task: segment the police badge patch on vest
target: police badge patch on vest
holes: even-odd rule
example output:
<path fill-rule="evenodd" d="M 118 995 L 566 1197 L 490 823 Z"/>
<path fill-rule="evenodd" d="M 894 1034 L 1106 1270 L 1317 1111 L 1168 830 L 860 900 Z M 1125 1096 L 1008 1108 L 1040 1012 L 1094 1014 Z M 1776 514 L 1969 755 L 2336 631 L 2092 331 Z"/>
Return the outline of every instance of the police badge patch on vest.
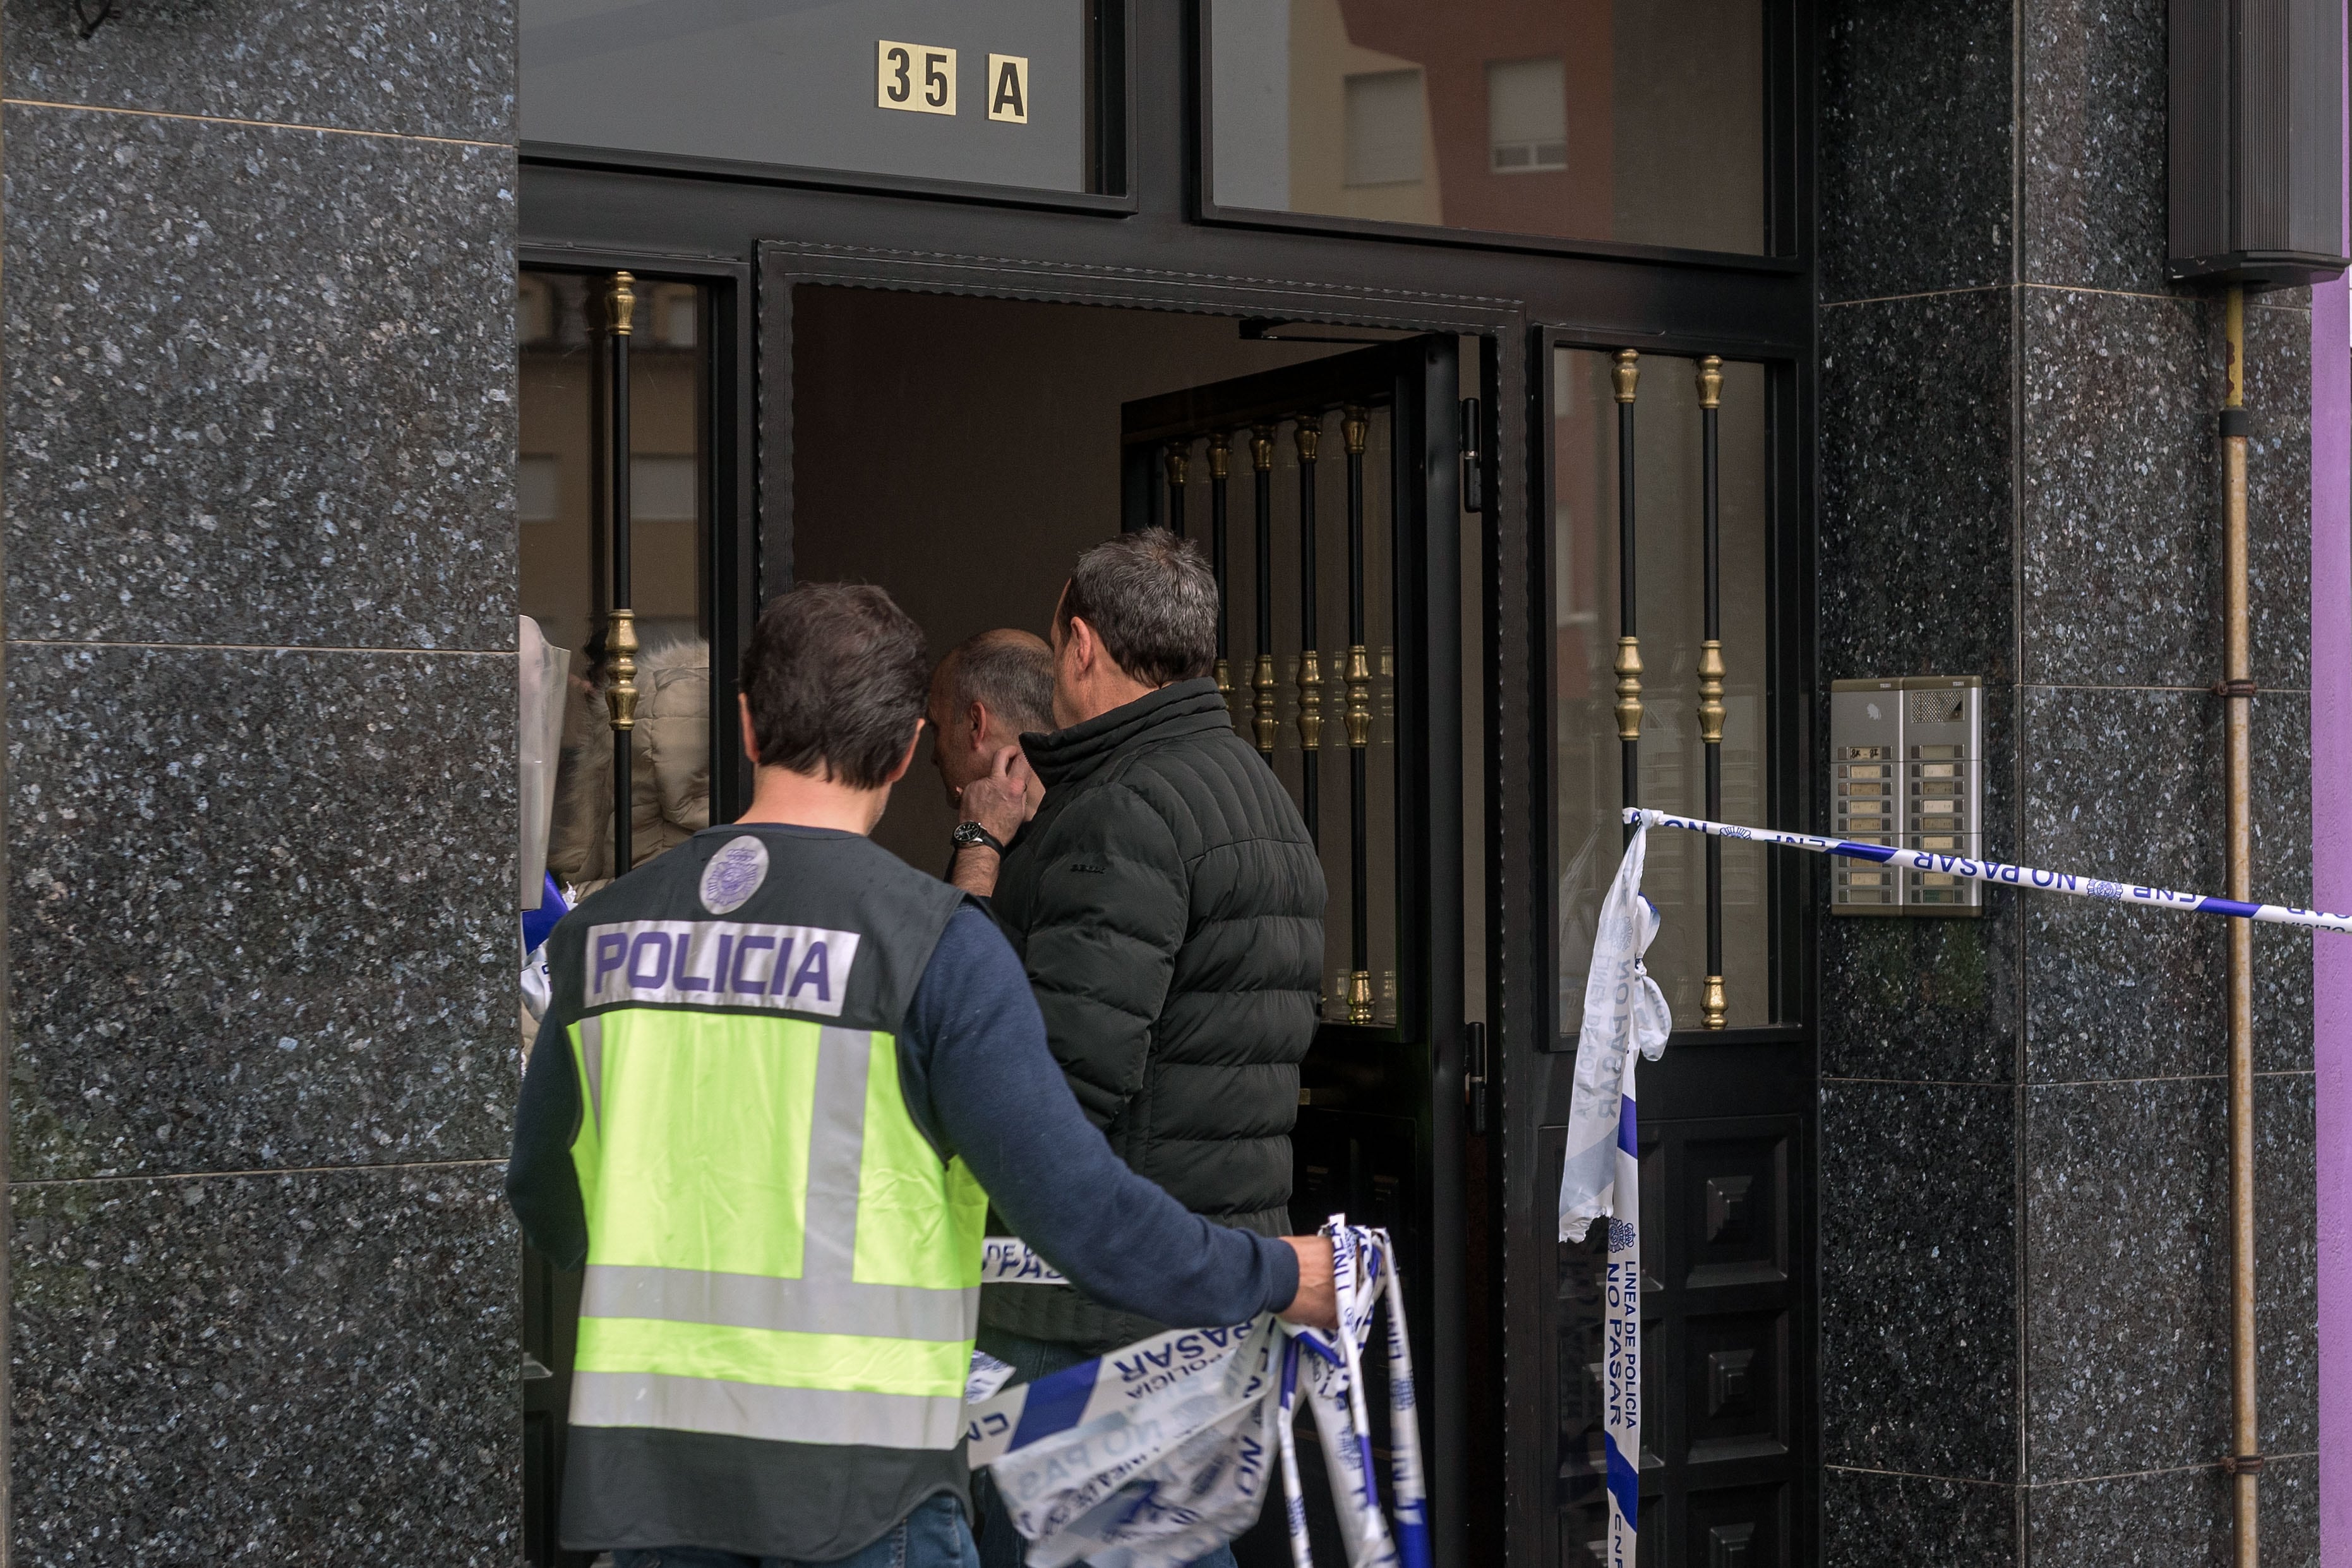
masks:
<path fill-rule="evenodd" d="M 837 1017 L 843 1012 L 859 933 L 805 926 L 725 922 L 646 920 L 592 926 L 587 936 L 583 1006 L 590 1009 L 623 1003 L 676 1004 L 769 1009 Z"/>
<path fill-rule="evenodd" d="M 715 852 L 701 874 L 698 894 L 705 907 L 717 915 L 729 914 L 743 905 L 762 885 L 771 865 L 767 846 L 755 835 L 745 834 L 728 841 Z"/>

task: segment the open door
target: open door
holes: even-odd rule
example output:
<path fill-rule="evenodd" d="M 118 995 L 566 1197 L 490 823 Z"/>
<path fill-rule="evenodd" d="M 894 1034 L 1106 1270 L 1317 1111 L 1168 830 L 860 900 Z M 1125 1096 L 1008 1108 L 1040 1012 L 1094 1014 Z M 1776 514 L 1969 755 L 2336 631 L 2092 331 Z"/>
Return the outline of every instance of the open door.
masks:
<path fill-rule="evenodd" d="M 1389 1228 L 1401 1252 L 1440 1568 L 1462 1561 L 1465 1438 L 1462 891 L 1459 531 L 1463 441 L 1454 339 L 1424 336 L 1124 404 L 1124 527 L 1168 526 L 1206 546 L 1221 585 L 1218 676 L 1239 728 L 1290 790 L 1318 842 L 1329 889 L 1321 1029 L 1304 1066 L 1294 1149 L 1293 1227 L 1310 1231 L 1334 1212 Z M 1288 1562 L 1278 1508 L 1236 1550 L 1248 1568 L 1264 1549 Z M 1316 1540 L 1317 1553 L 1345 1560 L 1337 1540 Z M 1369 1390 L 1375 1423 L 1385 1420 L 1385 1394 Z M 1310 1521 L 1323 1488 L 1309 1479 Z"/>

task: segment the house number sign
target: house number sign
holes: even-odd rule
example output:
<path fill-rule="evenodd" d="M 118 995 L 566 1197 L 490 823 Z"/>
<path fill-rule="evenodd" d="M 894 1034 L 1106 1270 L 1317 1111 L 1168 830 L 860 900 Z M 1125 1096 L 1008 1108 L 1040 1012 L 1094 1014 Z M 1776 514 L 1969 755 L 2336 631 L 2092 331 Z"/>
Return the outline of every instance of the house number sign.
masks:
<path fill-rule="evenodd" d="M 958 113 L 958 52 L 955 48 L 881 39 L 877 43 L 877 108 L 953 117 Z M 1029 57 L 991 53 L 987 57 L 986 117 L 992 120 L 1019 124 L 1028 123 Z"/>

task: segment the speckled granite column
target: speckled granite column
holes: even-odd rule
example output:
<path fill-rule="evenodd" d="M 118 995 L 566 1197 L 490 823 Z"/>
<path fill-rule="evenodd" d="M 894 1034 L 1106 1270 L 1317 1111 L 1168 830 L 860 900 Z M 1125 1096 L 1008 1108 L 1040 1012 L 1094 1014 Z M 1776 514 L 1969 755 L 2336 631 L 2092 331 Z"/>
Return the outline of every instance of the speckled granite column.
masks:
<path fill-rule="evenodd" d="M 2163 0 L 1973 0 L 1927 8 L 1835 0 L 1822 13 L 1822 678 L 1974 673 L 1987 678 L 1986 850 L 1999 857 L 2212 891 L 2222 886 L 2219 541 L 2211 444 L 2221 365 L 2217 305 L 2164 283 L 2165 45 Z M 1823 935 L 1823 1404 L 1826 1558 L 1843 1566 L 1916 1554 L 1963 1563 L 2225 1563 L 2231 1514 L 2214 1459 L 2228 1445 L 2224 929 L 2213 924 L 1996 894 L 1980 920 L 1830 919 Z M 2287 903 L 2309 896 L 2309 314 L 2301 293 L 2259 297 L 2251 311 L 2259 894 Z M 2263 930 L 2257 937 L 2265 1563 L 2315 1563 L 2311 939 Z"/>
<path fill-rule="evenodd" d="M 515 1239 L 499 1195 L 514 1077 L 513 16 L 505 4 L 143 0 L 79 42 L 62 3 L 4 0 L 5 193 L 0 200 L 0 387 L 5 387 L 6 831 L 10 1539 L 15 1564 L 273 1563 L 511 1564 L 519 1553 Z"/>

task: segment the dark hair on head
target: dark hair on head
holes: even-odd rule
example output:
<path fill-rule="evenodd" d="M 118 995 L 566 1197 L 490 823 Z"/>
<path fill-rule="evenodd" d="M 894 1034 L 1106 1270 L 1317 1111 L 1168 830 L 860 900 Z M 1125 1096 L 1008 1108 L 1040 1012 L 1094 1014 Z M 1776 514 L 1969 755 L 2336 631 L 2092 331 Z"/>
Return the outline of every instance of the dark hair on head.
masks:
<path fill-rule="evenodd" d="M 908 751 L 922 716 L 928 693 L 929 665 L 923 633 L 879 587 L 839 583 L 801 584 L 763 607 L 743 657 L 740 685 L 750 706 L 758 761 L 866 789 L 882 786 Z"/>
<path fill-rule="evenodd" d="M 950 697 L 958 710 L 978 702 L 1006 723 L 1015 733 L 1053 730 L 1052 706 L 1053 667 L 1050 648 L 1033 633 L 1008 628 L 980 632 L 958 645 L 948 656 L 953 664 Z"/>
<path fill-rule="evenodd" d="M 1156 687 L 1208 674 L 1214 660 L 1218 596 L 1213 574 L 1195 546 L 1163 528 L 1151 528 L 1122 535 L 1085 551 L 1071 575 L 1056 613 L 1056 630 L 1066 632 L 1071 619 L 1085 619 L 1120 669 L 1138 682 Z"/>

